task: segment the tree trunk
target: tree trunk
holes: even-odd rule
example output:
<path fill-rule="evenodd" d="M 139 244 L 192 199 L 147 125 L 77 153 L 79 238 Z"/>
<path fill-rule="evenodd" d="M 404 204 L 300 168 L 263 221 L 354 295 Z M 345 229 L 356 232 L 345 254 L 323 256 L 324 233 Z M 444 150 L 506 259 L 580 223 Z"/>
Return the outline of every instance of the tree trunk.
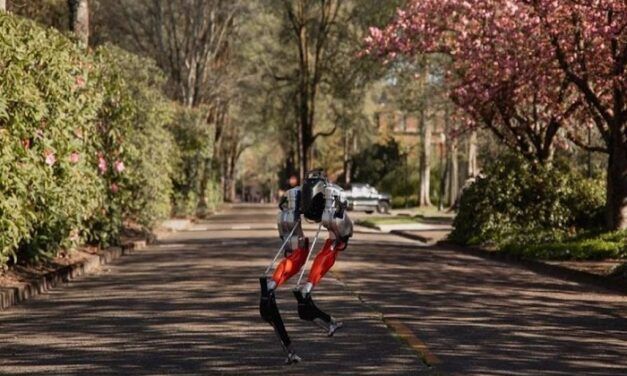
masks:
<path fill-rule="evenodd" d="M 200 183 L 198 198 L 198 202 L 196 208 L 196 212 L 197 216 L 201 217 L 205 217 L 208 213 L 208 204 L 207 191 L 210 180 L 212 176 L 212 160 L 209 158 L 204 158 L 204 161 L 199 163 L 202 163 L 202 167 Z M 190 190 L 194 191 L 195 187 Z"/>
<path fill-rule="evenodd" d="M 473 130 L 470 135 L 468 143 L 468 159 L 467 174 L 467 178 L 471 178 L 476 177 L 479 173 L 477 159 L 477 131 Z"/>
<path fill-rule="evenodd" d="M 298 156 L 299 176 L 299 180 L 301 183 L 304 181 L 305 177 L 307 161 L 306 154 L 307 156 L 307 152 L 305 149 L 304 143 L 303 128 L 302 123 L 299 123 L 298 128 L 298 143 L 297 147 L 298 151 Z"/>
<path fill-rule="evenodd" d="M 607 178 L 607 216 L 608 228 L 611 230 L 623 230 L 627 229 L 627 135 L 621 134 L 620 127 L 617 126 L 613 128 L 612 142 L 610 149 Z"/>
<path fill-rule="evenodd" d="M 432 125 L 426 119 L 426 113 L 428 106 L 428 98 L 426 95 L 426 89 L 428 70 L 428 60 L 425 54 L 421 56 L 421 71 L 419 79 L 419 83 L 420 93 L 422 97 L 422 104 L 420 110 L 420 123 L 422 134 L 422 148 L 420 158 L 420 189 L 418 202 L 419 206 L 431 206 L 430 195 L 431 161 L 431 145 Z"/>
<path fill-rule="evenodd" d="M 70 17 L 69 24 L 70 30 L 74 32 L 83 46 L 88 46 L 89 38 L 89 9 L 88 0 L 68 0 L 68 5 Z"/>
<path fill-rule="evenodd" d="M 458 141 L 457 137 L 450 137 L 449 154 L 448 182 L 448 193 L 447 200 L 448 204 L 452 206 L 455 202 L 459 193 L 459 175 L 458 152 Z"/>
<path fill-rule="evenodd" d="M 432 204 L 430 200 L 430 180 L 431 170 L 430 166 L 431 160 L 431 134 L 432 132 L 430 123 L 425 121 L 424 111 L 422 111 L 420 116 L 422 125 L 422 144 L 420 160 L 420 183 L 419 202 L 419 206 L 431 206 Z"/>
<path fill-rule="evenodd" d="M 230 161 L 230 168 L 229 170 L 230 174 L 229 179 L 231 183 L 230 188 L 229 196 L 230 202 L 234 202 L 236 198 L 236 167 L 239 154 L 236 147 L 231 156 Z M 243 184 L 242 191 L 244 191 L 245 187 Z"/>
<path fill-rule="evenodd" d="M 349 187 L 351 183 L 352 165 L 351 157 L 352 153 L 351 147 L 352 145 L 352 134 L 351 130 L 346 130 L 344 133 L 344 152 L 343 161 L 344 179 L 345 187 Z"/>

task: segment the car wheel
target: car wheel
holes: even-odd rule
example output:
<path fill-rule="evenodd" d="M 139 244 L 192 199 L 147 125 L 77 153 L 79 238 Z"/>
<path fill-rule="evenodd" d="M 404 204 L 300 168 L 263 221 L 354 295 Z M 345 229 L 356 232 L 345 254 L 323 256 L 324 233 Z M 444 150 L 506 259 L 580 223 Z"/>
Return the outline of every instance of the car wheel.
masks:
<path fill-rule="evenodd" d="M 365 213 L 370 214 L 374 213 L 374 211 L 372 210 L 366 210 Z"/>
<path fill-rule="evenodd" d="M 390 204 L 387 202 L 379 202 L 378 206 L 377 207 L 377 211 L 382 214 L 388 214 L 390 210 Z"/>

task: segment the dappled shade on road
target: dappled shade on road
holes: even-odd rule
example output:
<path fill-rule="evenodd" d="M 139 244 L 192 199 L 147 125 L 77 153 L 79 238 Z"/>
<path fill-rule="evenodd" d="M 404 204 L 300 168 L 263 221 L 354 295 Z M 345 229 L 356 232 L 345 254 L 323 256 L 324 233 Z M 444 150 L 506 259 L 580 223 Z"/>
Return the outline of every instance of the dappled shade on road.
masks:
<path fill-rule="evenodd" d="M 4 313 L 0 320 L 0 373 L 53 374 L 125 374 L 187 374 L 191 375 L 220 374 L 272 375 L 287 372 L 293 374 L 325 373 L 339 375 L 370 374 L 420 374 L 425 368 L 415 353 L 391 336 L 378 317 L 332 279 L 322 283 L 318 297 L 319 304 L 346 321 L 346 329 L 329 339 L 318 328 L 298 319 L 295 302 L 289 290 L 279 290 L 279 304 L 296 348 L 306 362 L 287 368 L 282 365 L 283 355 L 271 328 L 258 317 L 258 278 L 278 244 L 275 229 L 254 231 L 239 230 L 201 231 L 173 234 L 159 245 L 125 258 L 100 275 L 78 281 Z M 227 214 L 198 225 L 226 228 L 236 223 L 255 222 L 255 215 Z M 266 212 L 260 218 L 269 226 L 273 218 Z"/>
<path fill-rule="evenodd" d="M 360 240 L 357 252 L 347 253 L 338 268 L 349 286 L 360 293 L 365 300 L 389 317 L 398 319 L 407 324 L 442 362 L 437 368 L 447 374 L 520 375 L 621 375 L 627 373 L 627 297 L 611 292 L 536 274 L 520 267 L 461 254 L 444 247 L 427 247 L 418 249 L 413 245 L 376 242 L 378 238 Z"/>

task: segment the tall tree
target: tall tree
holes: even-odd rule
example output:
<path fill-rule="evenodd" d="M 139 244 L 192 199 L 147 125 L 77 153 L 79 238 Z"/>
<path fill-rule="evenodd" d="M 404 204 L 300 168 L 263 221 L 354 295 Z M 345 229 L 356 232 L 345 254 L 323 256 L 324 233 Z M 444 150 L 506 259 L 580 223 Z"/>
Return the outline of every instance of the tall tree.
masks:
<path fill-rule="evenodd" d="M 298 117 L 298 146 L 301 181 L 306 171 L 310 169 L 311 149 L 314 141 L 324 133 L 314 133 L 314 123 L 316 119 L 316 100 L 319 94 L 319 87 L 328 67 L 328 60 L 334 52 L 333 41 L 331 35 L 340 24 L 338 18 L 342 9 L 345 5 L 344 0 L 321 0 L 317 1 L 299 0 L 281 0 L 283 11 L 287 20 L 287 29 L 290 33 L 290 40 L 297 50 L 297 68 L 292 79 L 296 82 L 297 94 L 295 106 Z"/>
<path fill-rule="evenodd" d="M 534 31 L 543 35 L 544 59 L 556 62 L 568 81 L 574 86 L 578 93 L 578 98 L 586 107 L 582 123 L 591 120 L 601 134 L 605 143 L 605 151 L 608 155 L 607 188 L 607 216 L 608 226 L 612 229 L 627 229 L 627 1 L 609 0 L 589 2 L 570 0 L 555 2 L 544 0 L 527 1 L 533 8 L 520 7 L 518 13 L 530 18 L 537 17 L 540 21 Z"/>
<path fill-rule="evenodd" d="M 151 56 L 169 76 L 172 89 L 172 95 L 187 107 L 194 107 L 204 103 L 215 103 L 216 109 L 223 96 L 222 90 L 229 77 L 222 71 L 228 64 L 228 47 L 233 37 L 236 27 L 235 18 L 243 8 L 239 1 L 209 0 L 100 0 L 101 6 L 108 8 L 101 21 L 106 24 L 110 34 L 108 38 L 132 50 Z"/>
<path fill-rule="evenodd" d="M 361 41 L 367 31 L 368 24 L 381 23 L 381 19 L 389 20 L 397 1 L 391 1 L 382 6 L 380 1 L 371 0 L 358 2 L 353 0 L 267 0 L 263 3 L 279 24 L 274 49 L 274 56 L 266 60 L 268 71 L 275 81 L 277 87 L 289 87 L 293 96 L 290 111 L 296 114 L 295 134 L 297 135 L 297 149 L 301 179 L 311 166 L 313 155 L 313 146 L 317 139 L 330 136 L 338 129 L 355 125 L 340 125 L 337 121 L 350 119 L 349 112 L 354 113 L 355 108 L 337 102 L 358 103 L 358 98 L 364 95 L 364 88 L 379 71 L 371 62 L 363 61 L 358 57 Z"/>
<path fill-rule="evenodd" d="M 594 2 L 538 0 L 521 1 L 505 0 L 426 0 L 411 2 L 399 12 L 397 20 L 384 31 L 373 29 L 370 41 L 374 48 L 387 55 L 400 52 L 406 54 L 436 52 L 445 52 L 453 57 L 460 83 L 451 93 L 456 102 L 484 126 L 488 128 L 505 144 L 530 159 L 545 163 L 550 161 L 562 128 L 568 136 L 572 130 L 590 123 L 595 124 L 605 143 L 605 147 L 593 150 L 608 152 L 607 215 L 609 229 L 627 229 L 627 101 L 624 96 L 627 91 L 627 5 L 624 1 L 604 0 Z"/>
<path fill-rule="evenodd" d="M 233 47 L 241 24 L 239 20 L 246 10 L 245 1 L 235 0 L 98 0 L 103 12 L 98 12 L 100 24 L 107 25 L 100 30 L 99 39 L 113 41 L 129 49 L 152 57 L 168 75 L 170 95 L 187 107 L 194 108 L 201 106 L 207 109 L 206 120 L 208 125 L 213 127 L 214 156 L 206 163 L 214 168 L 204 172 L 201 186 L 205 186 L 218 173 L 226 196 L 230 200 L 234 189 L 231 183 L 234 172 L 234 165 L 239 155 L 239 136 L 238 124 L 232 121 L 232 108 L 241 69 L 233 68 L 234 60 Z M 205 197 L 200 197 L 201 205 Z"/>
<path fill-rule="evenodd" d="M 69 29 L 75 33 L 83 46 L 88 46 L 89 42 L 90 29 L 89 26 L 89 4 L 88 0 L 68 0 L 69 18 Z"/>

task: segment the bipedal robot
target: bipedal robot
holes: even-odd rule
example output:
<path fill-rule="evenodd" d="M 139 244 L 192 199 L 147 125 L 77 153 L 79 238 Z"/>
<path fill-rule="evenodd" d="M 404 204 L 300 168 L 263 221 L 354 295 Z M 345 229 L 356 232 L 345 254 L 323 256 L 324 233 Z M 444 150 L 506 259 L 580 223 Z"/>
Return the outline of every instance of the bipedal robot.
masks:
<path fill-rule="evenodd" d="M 333 265 L 338 253 L 346 248 L 349 240 L 353 233 L 353 225 L 346 212 L 347 202 L 341 188 L 329 182 L 322 171 L 309 172 L 302 186 L 290 189 L 279 205 L 278 226 L 279 234 L 283 242 L 276 255 L 260 279 L 261 287 L 260 312 L 263 319 L 273 327 L 287 355 L 286 364 L 298 362 L 302 359 L 292 349 L 291 342 L 276 304 L 275 290 L 300 271 L 300 275 L 293 292 L 298 304 L 298 312 L 301 319 L 313 322 L 323 328 L 328 336 L 332 336 L 343 324 L 318 308 L 314 303 L 311 296 L 312 290 Z M 328 230 L 329 236 L 320 252 L 316 256 L 310 270 L 307 282 L 301 285 L 307 263 L 317 242 L 322 225 Z M 301 215 L 312 222 L 320 223 L 310 248 L 308 238 L 304 236 L 301 221 Z M 282 252 L 284 257 L 275 270 L 271 278 L 267 276 Z"/>

